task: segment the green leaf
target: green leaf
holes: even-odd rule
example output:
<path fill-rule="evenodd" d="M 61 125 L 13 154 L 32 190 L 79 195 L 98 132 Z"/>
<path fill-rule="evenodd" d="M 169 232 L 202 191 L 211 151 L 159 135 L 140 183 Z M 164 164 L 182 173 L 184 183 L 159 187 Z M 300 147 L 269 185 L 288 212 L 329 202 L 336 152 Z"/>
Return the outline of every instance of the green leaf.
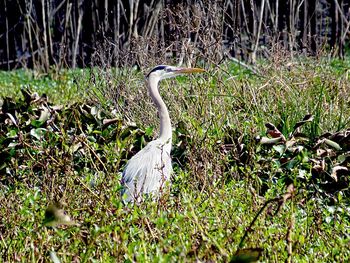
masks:
<path fill-rule="evenodd" d="M 267 137 L 262 137 L 260 141 L 261 144 L 267 145 L 271 145 L 276 144 L 282 141 L 283 137 L 271 138 L 271 139 Z"/>
<path fill-rule="evenodd" d="M 32 126 L 36 128 L 37 128 L 41 127 L 44 123 L 44 121 L 36 120 L 32 120 L 31 123 Z"/>
<path fill-rule="evenodd" d="M 261 256 L 263 251 L 263 249 L 259 248 L 246 248 L 248 249 L 243 249 L 238 251 L 230 260 L 230 263 L 248 263 L 257 262 Z"/>
<path fill-rule="evenodd" d="M 152 136 L 152 135 L 154 128 L 155 127 L 150 127 L 152 126 L 148 127 L 145 129 L 145 134 L 148 136 Z"/>
<path fill-rule="evenodd" d="M 11 130 L 7 133 L 7 138 L 17 138 L 17 130 L 13 129 Z"/>
<path fill-rule="evenodd" d="M 43 123 L 47 121 L 49 119 L 50 115 L 50 113 L 48 109 L 47 108 L 43 108 L 43 110 L 41 112 L 40 116 L 38 120 L 39 121 Z"/>
<path fill-rule="evenodd" d="M 342 150 L 342 149 L 339 144 L 333 141 L 328 139 L 324 139 L 324 143 L 327 144 L 327 145 L 332 147 L 337 150 Z"/>
<path fill-rule="evenodd" d="M 47 132 L 47 129 L 43 128 L 37 128 L 35 129 L 31 129 L 30 134 L 32 136 L 39 140 L 43 138 L 44 137 L 46 132 Z"/>
<path fill-rule="evenodd" d="M 43 223 L 46 226 L 52 226 L 50 227 L 61 225 L 76 225 L 76 223 L 70 219 L 70 218 L 61 207 L 61 203 L 55 203 L 50 205 L 49 205 L 45 212 L 45 217 Z"/>
<path fill-rule="evenodd" d="M 284 155 L 282 154 L 284 153 L 286 148 L 285 145 L 275 145 L 274 144 L 273 149 L 279 153 L 280 155 Z"/>

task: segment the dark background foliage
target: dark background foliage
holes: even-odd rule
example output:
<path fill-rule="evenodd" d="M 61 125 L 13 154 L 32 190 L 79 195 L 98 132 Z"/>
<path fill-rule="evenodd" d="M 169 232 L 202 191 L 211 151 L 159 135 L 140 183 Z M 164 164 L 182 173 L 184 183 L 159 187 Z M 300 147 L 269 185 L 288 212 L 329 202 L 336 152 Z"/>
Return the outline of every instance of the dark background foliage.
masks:
<path fill-rule="evenodd" d="M 179 62 L 194 63 L 197 58 L 204 58 L 216 63 L 227 56 L 254 63 L 258 57 L 268 57 L 271 51 L 282 49 L 307 55 L 317 55 L 326 49 L 333 55 L 343 57 L 346 50 L 346 44 L 349 34 L 349 0 L 261 0 L 257 1 L 247 0 L 221 0 L 217 1 L 201 0 L 174 1 L 166 0 L 127 1 L 123 0 L 2 0 L 0 11 L 0 68 L 7 70 L 20 67 L 38 68 L 47 70 L 53 65 L 60 67 L 84 67 L 102 64 L 112 66 L 137 65 L 141 67 L 150 61 L 155 62 L 163 62 L 174 58 Z"/>

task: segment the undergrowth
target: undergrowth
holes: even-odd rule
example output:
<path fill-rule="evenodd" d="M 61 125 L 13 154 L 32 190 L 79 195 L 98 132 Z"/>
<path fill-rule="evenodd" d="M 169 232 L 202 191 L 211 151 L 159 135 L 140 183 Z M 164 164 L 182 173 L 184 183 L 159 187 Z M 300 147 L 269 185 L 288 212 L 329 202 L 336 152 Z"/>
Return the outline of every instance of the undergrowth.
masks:
<path fill-rule="evenodd" d="M 274 58 L 270 63 L 262 62 L 256 69 L 257 74 L 231 63 L 211 66 L 203 76 L 183 77 L 161 83 L 160 90 L 169 108 L 174 130 L 173 154 L 174 170 L 171 191 L 157 203 L 148 202 L 132 207 L 124 207 L 120 199 L 120 172 L 128 159 L 157 135 L 158 127 L 157 115 L 143 82 L 144 72 L 133 70 L 99 69 L 68 71 L 41 76 L 31 72 L 21 71 L 0 74 L 1 107 L 0 116 L 0 218 L 0 253 L 4 262 L 23 261 L 44 262 L 58 258 L 61 262 L 170 261 L 237 261 L 242 254 L 254 257 L 256 252 L 262 261 L 329 262 L 346 262 L 349 258 L 349 182 L 350 120 L 349 65 L 343 61 L 287 60 Z M 44 222 L 48 215 L 47 207 L 56 202 L 69 216 L 65 224 L 49 227 Z"/>

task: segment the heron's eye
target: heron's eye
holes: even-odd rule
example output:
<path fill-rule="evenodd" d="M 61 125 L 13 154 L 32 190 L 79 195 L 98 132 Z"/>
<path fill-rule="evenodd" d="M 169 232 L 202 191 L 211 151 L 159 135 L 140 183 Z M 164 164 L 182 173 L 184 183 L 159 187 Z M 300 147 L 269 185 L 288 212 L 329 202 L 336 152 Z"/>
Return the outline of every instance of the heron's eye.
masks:
<path fill-rule="evenodd" d="M 166 70 L 165 71 L 167 72 L 171 72 L 174 71 L 170 68 L 168 67 L 164 69 Z"/>

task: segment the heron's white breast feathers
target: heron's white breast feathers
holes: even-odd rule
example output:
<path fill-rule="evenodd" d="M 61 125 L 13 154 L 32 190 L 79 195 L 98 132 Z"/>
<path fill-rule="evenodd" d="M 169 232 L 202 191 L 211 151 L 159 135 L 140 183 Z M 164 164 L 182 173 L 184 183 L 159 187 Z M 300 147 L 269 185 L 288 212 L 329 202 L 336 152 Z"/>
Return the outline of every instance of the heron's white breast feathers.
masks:
<path fill-rule="evenodd" d="M 158 139 L 149 143 L 145 147 L 129 160 L 123 172 L 122 181 L 124 188 L 123 199 L 128 202 L 135 200 L 140 200 L 142 194 L 157 194 L 164 187 L 166 182 L 170 179 L 170 175 L 172 171 L 170 152 L 171 148 L 171 142 L 165 143 Z"/>

